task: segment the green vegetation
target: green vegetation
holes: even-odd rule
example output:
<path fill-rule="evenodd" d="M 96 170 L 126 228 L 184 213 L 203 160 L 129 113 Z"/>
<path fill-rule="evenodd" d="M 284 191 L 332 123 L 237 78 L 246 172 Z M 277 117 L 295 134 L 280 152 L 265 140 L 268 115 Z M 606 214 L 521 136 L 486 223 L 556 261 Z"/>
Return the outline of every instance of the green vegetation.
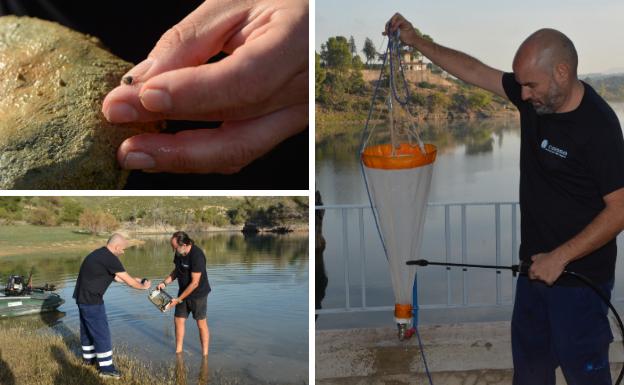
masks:
<path fill-rule="evenodd" d="M 29 262 L 33 257 L 44 258 L 71 253 L 78 255 L 95 247 L 102 246 L 105 242 L 106 236 L 97 236 L 76 232 L 78 228 L 73 226 L 65 227 L 56 226 L 52 227 L 48 227 L 26 224 L 14 224 L 0 226 L 0 257 L 13 255 L 24 256 L 28 256 Z"/>
<path fill-rule="evenodd" d="M 68 384 L 101 385 L 107 383 L 99 377 L 95 368 L 82 365 L 81 360 L 74 352 L 80 350 L 80 342 L 77 336 L 67 329 L 63 328 L 62 335 L 54 333 L 48 327 L 56 322 L 51 312 L 38 317 L 24 317 L 1 321 L 0 336 L 0 384 L 15 385 L 47 385 Z M 157 376 L 152 368 L 148 368 L 137 360 L 130 359 L 127 354 L 115 352 L 115 364 L 123 374 L 123 384 L 174 384 L 173 378 L 167 378 L 166 374 Z"/>
<path fill-rule="evenodd" d="M 615 75 L 600 77 L 590 77 L 583 79 L 589 84 L 604 98 L 609 101 L 624 102 L 624 74 Z"/>
<path fill-rule="evenodd" d="M 59 333 L 51 331 L 60 327 L 50 327 L 55 321 L 53 315 L 44 315 L 40 318 L 26 317 L 1 321 L 0 338 L 0 385 L 57 385 L 61 384 L 102 385 L 116 383 L 128 385 L 179 385 L 189 383 L 221 385 L 239 385 L 249 382 L 241 376 L 233 375 L 224 375 L 221 371 L 209 372 L 208 362 L 203 363 L 197 376 L 189 377 L 183 359 L 177 357 L 174 363 L 161 367 L 155 367 L 146 364 L 139 359 L 133 358 L 126 352 L 127 348 L 115 348 L 115 364 L 122 375 L 121 381 L 107 380 L 100 378 L 95 367 L 83 365 L 76 352 L 80 350 L 80 342 L 77 336 L 61 325 Z"/>
<path fill-rule="evenodd" d="M 6 225 L 2 226 L 2 231 L 0 231 L 0 247 L 3 247 L 22 244 L 48 244 L 63 241 L 77 242 L 84 241 L 87 237 L 83 234 L 75 232 L 75 228 L 69 227 L 46 227 L 43 230 L 41 226 L 27 225 Z"/>
<path fill-rule="evenodd" d="M 184 227 L 197 230 L 208 227 L 221 227 L 238 226 L 250 220 L 267 227 L 302 224 L 308 223 L 308 199 L 304 197 L 0 197 L 0 224 L 8 225 L 25 223 L 36 226 L 45 226 L 49 229 L 55 226 L 68 226 L 81 229 L 95 234 L 111 232 L 124 224 L 128 224 L 135 228 L 147 228 Z M 0 237 L 0 245 L 7 232 L 3 231 Z M 46 230 L 46 236 L 56 233 Z"/>
<path fill-rule="evenodd" d="M 322 45 L 320 54 L 316 53 L 315 71 L 316 111 L 317 120 L 321 125 L 334 121 L 350 121 L 363 122 L 367 117 L 380 66 L 373 62 L 381 56 L 376 50 L 371 39 L 366 38 L 362 51 L 366 59 L 366 65 L 362 62 L 352 38 L 348 40 L 342 36 L 331 37 Z M 411 105 L 412 113 L 417 119 L 470 117 L 487 117 L 512 111 L 511 106 L 506 100 L 490 93 L 469 85 L 459 80 L 443 76 L 443 70 L 429 62 L 426 70 L 406 72 L 410 95 L 409 101 Z M 421 60 L 423 54 L 409 47 L 404 47 L 404 53 L 412 62 Z M 422 35 L 427 39 L 433 41 L 430 36 Z M 383 105 L 375 108 L 383 110 Z"/>
<path fill-rule="evenodd" d="M 331 37 L 322 46 L 320 55 L 316 54 L 316 82 L 315 86 L 317 102 L 324 106 L 341 111 L 347 111 L 352 108 L 351 95 L 363 95 L 367 92 L 369 87 L 363 79 L 362 70 L 364 65 L 355 48 L 355 42 L 351 46 L 344 36 L 337 36 Z M 367 55 L 367 62 L 371 61 Z"/>

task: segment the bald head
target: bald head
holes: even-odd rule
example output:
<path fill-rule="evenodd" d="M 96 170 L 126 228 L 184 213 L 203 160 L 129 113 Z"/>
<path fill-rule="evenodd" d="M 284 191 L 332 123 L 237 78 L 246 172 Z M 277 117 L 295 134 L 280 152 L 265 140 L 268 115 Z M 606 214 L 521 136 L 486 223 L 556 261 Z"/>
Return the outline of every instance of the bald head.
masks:
<path fill-rule="evenodd" d="M 108 245 L 123 245 L 127 244 L 127 239 L 122 235 L 118 233 L 115 233 L 111 235 L 112 236 L 108 239 L 107 244 Z"/>
<path fill-rule="evenodd" d="M 124 251 L 128 244 L 127 239 L 122 235 L 118 233 L 114 233 L 108 240 L 106 246 L 112 253 L 118 256 L 123 255 Z"/>
<path fill-rule="evenodd" d="M 515 72 L 516 67 L 525 66 L 529 66 L 543 70 L 547 72 L 552 72 L 558 65 L 562 64 L 566 66 L 570 76 L 576 78 L 577 74 L 578 58 L 577 52 L 571 40 L 564 34 L 554 29 L 545 28 L 537 31 L 530 35 L 520 46 L 515 56 L 513 65 Z"/>

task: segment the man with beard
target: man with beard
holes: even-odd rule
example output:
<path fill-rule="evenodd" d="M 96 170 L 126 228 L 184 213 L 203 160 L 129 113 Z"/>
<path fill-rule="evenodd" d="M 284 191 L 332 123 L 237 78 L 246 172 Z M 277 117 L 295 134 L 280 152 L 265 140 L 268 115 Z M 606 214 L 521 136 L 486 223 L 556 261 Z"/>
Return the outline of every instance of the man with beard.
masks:
<path fill-rule="evenodd" d="M 203 356 L 207 356 L 209 348 L 209 330 L 206 319 L 207 315 L 207 297 L 211 289 L 208 281 L 206 269 L 206 259 L 203 252 L 185 232 L 179 231 L 173 234 L 170 241 L 174 256 L 174 270 L 156 287 L 159 291 L 177 278 L 179 287 L 178 297 L 173 299 L 169 306 L 175 306 L 175 312 L 174 316 L 176 343 L 176 353 L 182 353 L 186 319 L 191 312 L 198 327 Z"/>
<path fill-rule="evenodd" d="M 80 328 L 80 336 L 84 363 L 93 365 L 97 364 L 100 376 L 106 378 L 119 379 L 121 376 L 114 366 L 112 356 L 112 345 L 103 296 L 112 281 L 123 282 L 136 289 L 147 290 L 151 285 L 150 281 L 146 279 L 133 278 L 125 270 L 119 258 L 128 246 L 128 241 L 122 235 L 115 233 L 108 240 L 106 246 L 98 249 L 89 254 L 83 261 L 80 268 L 73 296 L 76 301 L 79 310 Z"/>
<path fill-rule="evenodd" d="M 386 34 L 392 34 L 399 30 L 401 41 L 415 48 L 446 71 L 464 81 L 509 99 L 519 109 L 521 122 L 520 177 L 521 233 L 520 259 L 526 263 L 532 263 L 527 276 L 519 276 L 512 320 L 512 345 L 515 385 L 555 385 L 555 368 L 560 365 L 568 384 L 611 384 L 607 347 L 613 339 L 607 317 L 607 307 L 593 290 L 570 276 L 562 275 L 563 269 L 586 275 L 609 296 L 613 287 L 616 256 L 616 236 L 624 227 L 624 142 L 619 122 L 614 112 L 592 88 L 577 78 L 578 57 L 573 43 L 561 32 L 551 29 L 541 29 L 530 35 L 520 46 L 513 61 L 513 74 L 494 69 L 463 53 L 436 44 L 423 38 L 406 19 L 397 12 L 386 25 Z"/>

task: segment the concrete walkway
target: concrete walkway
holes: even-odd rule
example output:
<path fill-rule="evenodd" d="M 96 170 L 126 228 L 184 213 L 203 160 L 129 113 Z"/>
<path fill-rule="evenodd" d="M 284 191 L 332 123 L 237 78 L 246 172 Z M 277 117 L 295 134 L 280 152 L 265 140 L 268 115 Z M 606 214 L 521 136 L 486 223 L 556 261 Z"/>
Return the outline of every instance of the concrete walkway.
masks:
<path fill-rule="evenodd" d="M 399 342 L 395 328 L 326 330 L 316 332 L 316 384 L 330 385 L 339 384 L 351 385 L 380 384 L 396 385 L 403 384 L 428 384 L 416 336 L 407 341 Z M 511 384 L 512 374 L 510 322 L 490 322 L 488 323 L 471 323 L 444 325 L 428 325 L 419 327 L 429 368 L 435 385 L 496 385 Z M 611 343 L 612 378 L 616 378 L 624 358 L 624 350 L 621 343 Z M 612 328 L 616 341 L 621 341 L 621 335 L 613 323 Z M 560 372 L 557 377 L 557 384 L 566 384 Z"/>

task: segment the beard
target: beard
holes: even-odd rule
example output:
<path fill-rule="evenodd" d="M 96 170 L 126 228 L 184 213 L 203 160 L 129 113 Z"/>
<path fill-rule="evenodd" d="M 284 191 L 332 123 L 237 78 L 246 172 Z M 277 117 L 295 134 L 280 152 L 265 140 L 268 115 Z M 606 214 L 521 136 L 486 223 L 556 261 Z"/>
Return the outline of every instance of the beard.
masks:
<path fill-rule="evenodd" d="M 558 108 L 562 105 L 565 99 L 565 95 L 561 87 L 558 86 L 554 80 L 552 80 L 548 90 L 548 92 L 544 99 L 543 103 L 537 105 L 532 100 L 532 104 L 535 110 L 538 115 L 550 114 L 556 112 Z"/>

